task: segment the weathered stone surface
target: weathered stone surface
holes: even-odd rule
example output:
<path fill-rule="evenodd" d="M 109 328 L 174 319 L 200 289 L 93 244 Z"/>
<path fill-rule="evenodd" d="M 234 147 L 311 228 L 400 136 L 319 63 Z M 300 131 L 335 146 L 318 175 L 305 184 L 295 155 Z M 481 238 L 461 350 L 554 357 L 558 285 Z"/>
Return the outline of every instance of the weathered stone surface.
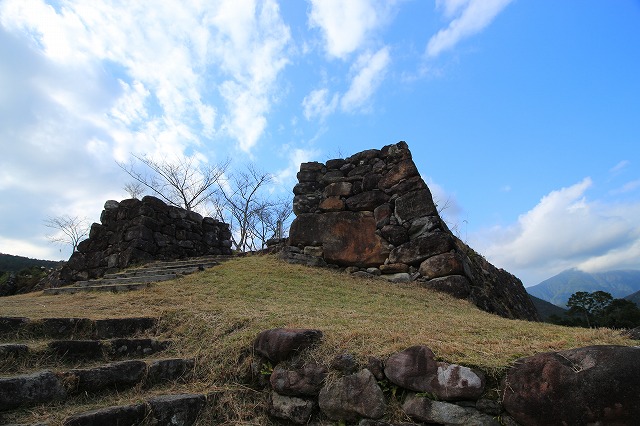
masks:
<path fill-rule="evenodd" d="M 193 359 L 173 358 L 153 361 L 148 367 L 146 380 L 148 384 L 169 381 L 174 381 L 185 378 L 187 376 L 192 372 L 195 365 L 195 360 Z"/>
<path fill-rule="evenodd" d="M 5 359 L 10 357 L 14 357 L 14 358 L 23 356 L 29 354 L 29 347 L 24 344 L 8 343 L 0 344 L 0 358 Z"/>
<path fill-rule="evenodd" d="M 270 377 L 270 382 L 273 390 L 282 395 L 297 396 L 313 396 L 318 395 L 328 372 L 326 367 L 316 364 L 306 364 L 303 368 L 291 370 L 276 365 Z"/>
<path fill-rule="evenodd" d="M 135 425 L 142 424 L 146 415 L 146 408 L 144 404 L 135 404 L 133 405 L 108 407 L 74 415 L 66 419 L 63 423 L 64 426 L 102 426 L 125 425 Z"/>
<path fill-rule="evenodd" d="M 310 214 L 298 215 L 291 225 L 290 238 L 290 244 L 295 246 L 322 245 L 324 253 L 324 258 L 327 262 L 340 265 L 377 266 L 383 263 L 387 256 L 387 250 L 382 241 L 375 233 L 376 224 L 372 215 L 360 212 L 334 212 L 317 215 Z"/>
<path fill-rule="evenodd" d="M 49 351 L 58 356 L 70 359 L 98 359 L 104 357 L 105 353 L 105 349 L 99 340 L 58 340 L 56 341 L 52 341 L 47 344 Z"/>
<path fill-rule="evenodd" d="M 408 241 L 409 239 L 407 231 L 405 228 L 399 225 L 387 225 L 381 228 L 381 233 L 382 237 L 394 246 L 398 246 Z"/>
<path fill-rule="evenodd" d="M 170 345 L 171 341 L 160 341 L 152 339 L 142 338 L 144 339 L 135 339 L 121 338 L 119 339 L 114 339 L 109 342 L 110 343 L 109 352 L 111 356 L 147 356 L 167 349 Z"/>
<path fill-rule="evenodd" d="M 324 174 L 320 180 L 320 181 L 326 185 L 337 182 L 340 182 L 344 180 L 344 173 L 338 170 L 332 170 Z"/>
<path fill-rule="evenodd" d="M 441 224 L 442 220 L 437 216 L 426 216 L 417 218 L 411 221 L 409 225 L 408 232 L 410 239 L 414 239 L 419 237 L 424 234 L 432 232 L 438 230 L 442 230 Z"/>
<path fill-rule="evenodd" d="M 132 317 L 128 318 L 118 318 L 100 319 L 95 321 L 95 337 L 99 339 L 107 339 L 131 336 L 151 330 L 156 326 L 156 319 L 149 317 Z"/>
<path fill-rule="evenodd" d="M 426 281 L 420 281 L 420 286 L 432 289 L 446 293 L 458 299 L 467 299 L 471 293 L 471 286 L 469 281 L 466 277 L 459 275 L 451 275 L 448 276 L 436 278 Z"/>
<path fill-rule="evenodd" d="M 295 424 L 307 424 L 312 415 L 316 405 L 314 401 L 297 397 L 280 395 L 276 392 L 272 392 L 271 397 L 271 402 L 269 411 L 271 415 L 278 418 L 287 420 Z"/>
<path fill-rule="evenodd" d="M 381 270 L 382 274 L 388 274 L 405 273 L 409 272 L 410 266 L 402 263 L 392 263 L 390 264 L 382 265 L 378 268 Z"/>
<path fill-rule="evenodd" d="M 204 407 L 206 403 L 206 399 L 204 395 L 200 394 L 177 394 L 175 395 L 163 395 L 151 398 L 147 402 L 150 409 L 150 420 L 149 424 L 153 426 L 162 426 L 166 425 L 177 426 L 190 426 L 194 424 L 200 412 Z"/>
<path fill-rule="evenodd" d="M 406 283 L 412 281 L 412 279 L 411 274 L 407 273 L 392 273 L 390 274 L 386 274 L 381 276 L 388 281 L 395 283 Z"/>
<path fill-rule="evenodd" d="M 347 196 L 351 195 L 352 187 L 353 186 L 351 182 L 338 182 L 327 185 L 324 189 L 323 194 L 325 197 L 340 196 Z"/>
<path fill-rule="evenodd" d="M 293 191 L 294 195 L 303 195 L 316 192 L 321 188 L 321 184 L 315 181 L 310 182 L 300 182 L 294 186 Z"/>
<path fill-rule="evenodd" d="M 331 362 L 331 368 L 339 371 L 343 374 L 351 374 L 355 373 L 358 369 L 358 365 L 355 356 L 351 353 L 346 352 L 336 355 Z"/>
<path fill-rule="evenodd" d="M 464 267 L 462 257 L 456 253 L 449 252 L 433 256 L 423 261 L 420 265 L 419 271 L 421 275 L 427 279 L 431 279 L 451 275 L 464 275 Z"/>
<path fill-rule="evenodd" d="M 385 374 L 389 380 L 397 385 L 410 390 L 421 392 L 433 393 L 438 399 L 450 401 L 467 399 L 472 400 L 479 398 L 484 390 L 485 382 L 483 378 L 469 368 L 453 364 L 449 364 L 436 361 L 433 353 L 427 346 L 414 346 L 390 356 L 385 365 Z"/>
<path fill-rule="evenodd" d="M 29 319 L 25 317 L 0 317 L 0 336 L 11 336 L 16 334 L 20 331 L 25 329 L 25 328 L 29 322 Z"/>
<path fill-rule="evenodd" d="M 499 422 L 491 416 L 480 412 L 472 408 L 466 408 L 453 404 L 429 399 L 425 397 L 410 395 L 403 405 L 403 410 L 410 418 L 423 422 L 450 425 L 481 426 L 500 426 Z"/>
<path fill-rule="evenodd" d="M 110 388 L 120 389 L 133 386 L 141 381 L 146 371 L 147 366 L 143 361 L 135 360 L 131 360 L 112 363 L 92 368 L 80 369 L 73 369 L 63 374 L 66 382 L 72 384 L 72 392 L 95 392 L 103 389 Z"/>
<path fill-rule="evenodd" d="M 44 371 L 37 373 L 7 378 L 0 378 L 0 411 L 10 410 L 22 406 L 30 406 L 62 399 L 66 398 L 66 392 L 61 380 L 51 371 Z"/>
<path fill-rule="evenodd" d="M 425 392 L 431 389 L 428 384 L 437 372 L 438 366 L 433 352 L 427 346 L 413 346 L 390 356 L 385 363 L 385 367 L 384 371 L 387 378 L 393 383 L 407 389 L 419 392 Z"/>
<path fill-rule="evenodd" d="M 319 404 L 322 411 L 327 417 L 333 420 L 339 420 L 354 421 L 361 417 L 376 419 L 382 417 L 386 409 L 386 405 L 383 393 L 378 385 L 374 376 L 369 370 L 364 369 L 357 373 L 342 377 L 326 385 L 322 389 L 319 395 Z"/>
<path fill-rule="evenodd" d="M 345 207 L 345 202 L 341 198 L 337 197 L 328 197 L 319 204 L 319 208 L 321 211 L 328 212 L 342 211 Z"/>
<path fill-rule="evenodd" d="M 406 159 L 394 165 L 380 181 L 378 185 L 381 190 L 388 190 L 401 181 L 419 175 L 417 168 L 411 159 Z"/>
<path fill-rule="evenodd" d="M 390 204 L 386 203 L 379 206 L 374 209 L 374 220 L 375 218 L 377 228 L 381 228 L 390 223 L 390 218 L 393 212 Z"/>
<path fill-rule="evenodd" d="M 347 160 L 341 159 L 331 159 L 326 162 L 326 165 L 327 169 L 332 170 L 338 170 L 343 166 L 345 165 L 346 161 Z"/>
<path fill-rule="evenodd" d="M 85 335 L 92 330 L 93 324 L 89 319 L 81 318 L 44 318 L 39 320 L 30 321 L 27 326 L 28 333 L 33 335 L 44 336 L 55 338 L 74 338 Z"/>
<path fill-rule="evenodd" d="M 389 196 L 383 192 L 378 190 L 373 190 L 360 193 L 351 197 L 347 198 L 345 203 L 347 208 L 352 211 L 373 211 L 377 207 L 385 203 L 389 200 Z"/>
<path fill-rule="evenodd" d="M 454 248 L 454 243 L 452 238 L 447 232 L 433 232 L 420 237 L 395 248 L 389 253 L 389 263 L 404 263 L 417 266 L 422 261 L 430 257 L 450 251 Z"/>
<path fill-rule="evenodd" d="M 432 199 L 431 192 L 427 189 L 421 189 L 423 190 L 412 191 L 398 197 L 395 204 L 395 216 L 401 224 L 416 218 L 434 215 L 438 213 Z"/>
<path fill-rule="evenodd" d="M 606 346 L 591 346 L 564 351 L 544 353 L 517 360 L 512 368 L 508 370 L 503 387 L 503 404 L 506 411 L 519 423 L 524 426 L 535 425 L 620 425 L 635 424 L 640 418 L 640 347 Z"/>
<path fill-rule="evenodd" d="M 316 343 L 322 338 L 323 334 L 320 330 L 306 329 L 277 328 L 263 331 L 256 337 L 253 346 L 255 351 L 262 356 L 274 362 L 281 362 L 292 356 L 296 353 Z"/>

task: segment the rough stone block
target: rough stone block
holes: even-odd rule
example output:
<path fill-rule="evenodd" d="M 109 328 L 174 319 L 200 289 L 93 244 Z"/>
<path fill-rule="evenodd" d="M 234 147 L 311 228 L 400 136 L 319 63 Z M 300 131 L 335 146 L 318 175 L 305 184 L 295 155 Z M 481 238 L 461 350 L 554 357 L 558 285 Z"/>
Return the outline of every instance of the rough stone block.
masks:
<path fill-rule="evenodd" d="M 285 360 L 297 352 L 311 346 L 317 342 L 322 338 L 323 334 L 320 330 L 304 329 L 277 328 L 263 331 L 256 337 L 253 346 L 255 351 L 262 356 L 276 363 Z"/>
<path fill-rule="evenodd" d="M 461 256 L 453 252 L 448 252 L 433 256 L 423 261 L 420 265 L 419 271 L 422 276 L 429 279 L 452 275 L 464 275 L 464 266 Z"/>
<path fill-rule="evenodd" d="M 52 371 L 44 371 L 33 374 L 6 378 L 0 378 L 0 411 L 4 411 L 16 408 L 22 406 L 32 406 L 37 404 L 50 402 L 56 400 L 60 400 L 66 398 L 66 392 L 61 380 Z"/>
<path fill-rule="evenodd" d="M 317 396 L 327 375 L 328 371 L 325 367 L 317 364 L 310 363 L 298 369 L 288 369 L 278 366 L 274 369 L 270 377 L 270 382 L 273 389 L 281 395 L 298 396 Z"/>
<path fill-rule="evenodd" d="M 204 407 L 206 403 L 206 397 L 201 394 L 179 394 L 175 395 L 163 395 L 151 398 L 147 402 L 150 409 L 150 425 L 190 426 L 194 424 L 200 412 Z"/>
<path fill-rule="evenodd" d="M 451 425 L 480 426 L 500 426 L 500 422 L 491 416 L 480 412 L 472 408 L 467 408 L 445 402 L 435 401 L 425 397 L 410 395 L 403 405 L 403 411 L 411 418 L 422 422 Z"/>
<path fill-rule="evenodd" d="M 195 359 L 188 359 L 176 358 L 174 359 L 167 359 L 155 361 L 148 365 L 146 384 L 151 384 L 166 381 L 175 381 L 184 378 L 192 372 L 195 365 Z"/>
<path fill-rule="evenodd" d="M 319 406 L 323 413 L 329 418 L 337 421 L 341 420 L 354 421 L 361 417 L 374 419 L 378 419 L 384 415 L 386 408 L 385 398 L 372 373 L 368 369 L 364 369 L 357 373 L 343 377 L 325 385 L 319 395 Z"/>
<path fill-rule="evenodd" d="M 416 218 L 438 214 L 432 199 L 431 192 L 427 189 L 423 189 L 406 193 L 397 198 L 395 204 L 395 215 L 401 225 Z"/>
<path fill-rule="evenodd" d="M 417 266 L 422 261 L 430 257 L 450 251 L 454 248 L 454 243 L 453 239 L 448 233 L 442 232 L 433 232 L 422 236 L 419 238 L 412 240 L 393 249 L 389 256 L 389 263 L 404 263 Z"/>
<path fill-rule="evenodd" d="M 269 412 L 272 416 L 289 421 L 294 424 L 308 424 L 309 421 L 316 407 L 316 403 L 314 401 L 297 397 L 287 396 L 281 395 L 276 392 L 272 392 L 271 397 Z"/>
<path fill-rule="evenodd" d="M 144 404 L 133 404 L 135 405 L 118 406 L 108 407 L 74 415 L 66 419 L 63 423 L 64 426 L 102 426 L 125 425 L 140 425 L 144 421 L 146 414 L 146 408 Z"/>
<path fill-rule="evenodd" d="M 143 379 L 147 367 L 144 361 L 136 360 L 125 361 L 112 363 L 92 368 L 80 369 L 72 369 L 64 374 L 67 383 L 71 383 L 71 392 L 95 392 L 100 390 L 109 388 L 122 389 L 133 386 L 138 383 Z"/>

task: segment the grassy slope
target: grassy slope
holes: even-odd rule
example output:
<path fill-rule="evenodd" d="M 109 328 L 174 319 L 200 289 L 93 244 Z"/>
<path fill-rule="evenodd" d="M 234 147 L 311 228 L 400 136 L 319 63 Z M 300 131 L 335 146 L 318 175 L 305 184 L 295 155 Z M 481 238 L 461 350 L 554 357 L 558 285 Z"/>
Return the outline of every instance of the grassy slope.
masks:
<path fill-rule="evenodd" d="M 338 353 L 349 350 L 365 361 L 369 355 L 384 357 L 413 345 L 424 344 L 430 347 L 440 359 L 480 368 L 492 375 L 497 374 L 517 358 L 540 352 L 597 344 L 635 345 L 615 331 L 605 329 L 591 330 L 504 319 L 481 311 L 467 302 L 412 285 L 398 285 L 379 280 L 359 279 L 335 272 L 286 264 L 270 256 L 234 259 L 205 272 L 184 277 L 179 281 L 160 283 L 147 290 L 122 294 L 81 294 L 61 296 L 45 296 L 40 293 L 3 298 L 0 304 L 0 316 L 27 316 L 33 318 L 64 316 L 99 318 L 150 315 L 162 318 L 162 335 L 179 343 L 170 355 L 196 356 L 198 361 L 198 381 L 186 390 L 197 392 L 212 392 L 232 389 L 242 392 L 241 382 L 249 366 L 248 347 L 261 330 L 277 327 L 317 328 L 324 332 L 324 341 L 310 356 L 321 362 L 327 362 Z M 236 399 L 221 392 L 218 404 L 228 404 L 225 398 Z"/>

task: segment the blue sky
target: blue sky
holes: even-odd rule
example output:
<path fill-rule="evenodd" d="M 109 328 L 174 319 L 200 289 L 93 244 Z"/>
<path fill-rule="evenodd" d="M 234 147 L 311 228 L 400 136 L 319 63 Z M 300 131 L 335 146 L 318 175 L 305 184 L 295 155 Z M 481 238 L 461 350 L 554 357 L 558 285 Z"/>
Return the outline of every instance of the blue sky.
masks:
<path fill-rule="evenodd" d="M 251 162 L 275 175 L 271 192 L 289 196 L 299 163 L 340 157 L 403 140 L 407 141 L 420 171 L 440 205 L 448 204 L 443 214 L 459 236 L 494 263 L 533 285 L 569 267 L 587 270 L 640 269 L 640 2 L 636 0 L 440 0 L 194 1 L 141 2 L 0 0 L 0 252 L 47 259 L 67 259 L 69 252 L 48 242 L 45 218 L 63 214 L 85 216 L 97 222 L 105 200 L 127 198 L 122 186 L 130 180 L 116 164 L 136 154 L 158 156 L 192 155 L 215 164 L 231 157 L 234 169 Z"/>

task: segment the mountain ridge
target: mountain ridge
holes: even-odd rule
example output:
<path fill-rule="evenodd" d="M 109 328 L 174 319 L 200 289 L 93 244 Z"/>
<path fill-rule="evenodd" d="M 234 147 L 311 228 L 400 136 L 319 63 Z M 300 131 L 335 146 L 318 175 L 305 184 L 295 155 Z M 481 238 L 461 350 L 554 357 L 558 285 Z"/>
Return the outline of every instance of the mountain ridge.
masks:
<path fill-rule="evenodd" d="M 615 270 L 593 273 L 584 272 L 575 268 L 567 270 L 547 279 L 536 285 L 526 288 L 529 294 L 558 306 L 565 307 L 570 296 L 577 291 L 584 291 L 588 292 L 603 291 L 610 293 L 615 298 L 624 298 L 631 295 L 636 292 L 640 291 L 640 270 Z"/>

